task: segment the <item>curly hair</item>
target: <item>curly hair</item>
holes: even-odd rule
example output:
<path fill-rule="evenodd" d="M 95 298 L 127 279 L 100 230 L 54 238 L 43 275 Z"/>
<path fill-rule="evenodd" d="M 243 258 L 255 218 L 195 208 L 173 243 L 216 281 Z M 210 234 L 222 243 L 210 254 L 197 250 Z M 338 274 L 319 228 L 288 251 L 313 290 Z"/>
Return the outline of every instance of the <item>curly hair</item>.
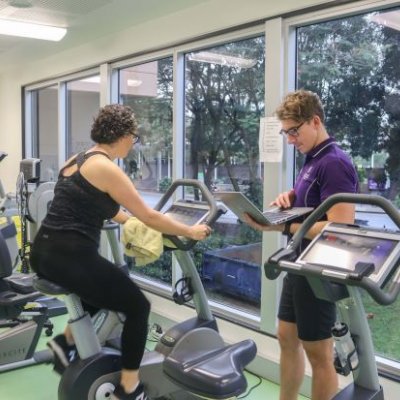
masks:
<path fill-rule="evenodd" d="M 313 92 L 302 89 L 295 91 L 287 94 L 283 100 L 280 106 L 276 109 L 275 113 L 280 120 L 292 120 L 297 122 L 308 121 L 315 115 L 319 116 L 322 123 L 324 123 L 325 117 L 323 107 L 320 98 Z"/>
<path fill-rule="evenodd" d="M 112 105 L 107 105 L 100 109 L 98 114 L 94 119 L 91 129 L 91 138 L 95 143 L 104 144 L 111 144 L 115 142 L 121 137 L 129 135 L 137 135 L 137 122 L 131 107 L 118 104 L 110 104 Z"/>

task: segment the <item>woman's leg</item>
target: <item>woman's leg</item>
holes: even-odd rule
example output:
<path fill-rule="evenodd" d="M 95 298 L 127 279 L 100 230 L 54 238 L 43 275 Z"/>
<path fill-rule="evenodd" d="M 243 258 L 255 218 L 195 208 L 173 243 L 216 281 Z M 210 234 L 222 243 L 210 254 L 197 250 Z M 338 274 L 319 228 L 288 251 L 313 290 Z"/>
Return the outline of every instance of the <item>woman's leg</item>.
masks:
<path fill-rule="evenodd" d="M 147 332 L 148 317 L 150 310 L 150 304 L 136 284 L 121 270 L 112 263 L 99 255 L 95 246 L 82 246 L 82 237 L 78 236 L 76 241 L 70 239 L 58 245 L 50 244 L 46 250 L 42 248 L 41 254 L 34 254 L 36 264 L 40 263 L 40 274 L 78 295 L 83 301 L 95 307 L 123 313 L 126 317 L 121 336 L 122 358 L 122 367 L 121 384 L 128 394 L 138 383 L 138 371 L 145 347 Z"/>

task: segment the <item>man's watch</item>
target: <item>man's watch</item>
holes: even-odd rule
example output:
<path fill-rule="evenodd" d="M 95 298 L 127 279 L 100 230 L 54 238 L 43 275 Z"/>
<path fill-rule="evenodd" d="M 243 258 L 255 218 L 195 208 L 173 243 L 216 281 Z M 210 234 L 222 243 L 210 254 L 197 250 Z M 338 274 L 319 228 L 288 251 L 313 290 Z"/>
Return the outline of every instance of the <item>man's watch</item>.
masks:
<path fill-rule="evenodd" d="M 291 224 L 290 222 L 286 222 L 284 226 L 284 228 L 282 232 L 282 234 L 286 236 L 290 236 L 291 234 L 290 230 Z"/>

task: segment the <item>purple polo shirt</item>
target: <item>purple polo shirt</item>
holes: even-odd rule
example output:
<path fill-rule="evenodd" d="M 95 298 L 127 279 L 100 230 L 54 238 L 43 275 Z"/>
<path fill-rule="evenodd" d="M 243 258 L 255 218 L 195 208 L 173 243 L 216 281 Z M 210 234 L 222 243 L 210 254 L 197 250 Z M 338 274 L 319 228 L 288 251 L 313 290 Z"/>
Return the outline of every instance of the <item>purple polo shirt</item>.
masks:
<path fill-rule="evenodd" d="M 293 206 L 298 206 L 317 207 L 328 197 L 333 194 L 342 192 L 353 193 L 358 192 L 358 180 L 356 171 L 349 157 L 336 143 L 332 137 L 317 146 L 308 153 L 304 164 L 296 180 L 294 188 L 296 196 Z"/>

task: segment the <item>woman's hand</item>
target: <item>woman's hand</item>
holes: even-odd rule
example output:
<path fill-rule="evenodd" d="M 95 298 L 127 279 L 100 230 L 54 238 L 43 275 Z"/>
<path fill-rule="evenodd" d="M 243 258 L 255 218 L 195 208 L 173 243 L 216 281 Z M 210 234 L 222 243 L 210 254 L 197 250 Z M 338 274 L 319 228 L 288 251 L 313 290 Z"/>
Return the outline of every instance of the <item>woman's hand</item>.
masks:
<path fill-rule="evenodd" d="M 194 240 L 199 241 L 199 240 L 203 240 L 210 235 L 212 230 L 208 225 L 202 224 L 200 225 L 194 225 L 189 228 L 189 237 Z"/>

